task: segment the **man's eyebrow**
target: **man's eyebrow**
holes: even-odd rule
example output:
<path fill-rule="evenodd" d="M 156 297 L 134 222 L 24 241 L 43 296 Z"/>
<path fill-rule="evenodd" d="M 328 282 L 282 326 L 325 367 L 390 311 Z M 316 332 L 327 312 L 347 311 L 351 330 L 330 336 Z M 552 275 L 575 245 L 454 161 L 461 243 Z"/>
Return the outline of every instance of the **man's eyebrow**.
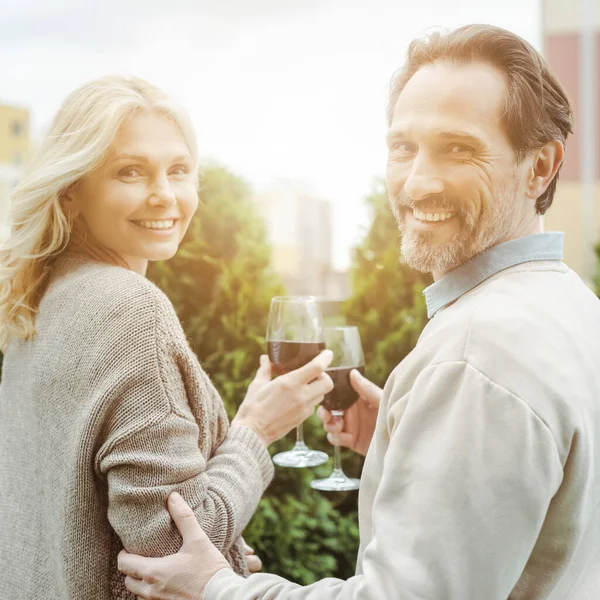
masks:
<path fill-rule="evenodd" d="M 471 143 L 480 144 L 484 143 L 481 137 L 473 133 L 467 131 L 453 130 L 444 130 L 438 132 L 434 134 L 438 137 L 449 140 L 456 139 L 460 139 L 466 141 L 471 141 Z"/>
<path fill-rule="evenodd" d="M 457 140 L 470 141 L 471 143 L 480 145 L 484 143 L 482 138 L 475 133 L 462 130 L 441 130 L 439 131 L 432 131 L 427 133 L 430 135 L 447 140 Z M 390 130 L 386 136 L 386 140 L 391 141 L 401 139 L 405 139 L 411 136 L 404 130 Z"/>

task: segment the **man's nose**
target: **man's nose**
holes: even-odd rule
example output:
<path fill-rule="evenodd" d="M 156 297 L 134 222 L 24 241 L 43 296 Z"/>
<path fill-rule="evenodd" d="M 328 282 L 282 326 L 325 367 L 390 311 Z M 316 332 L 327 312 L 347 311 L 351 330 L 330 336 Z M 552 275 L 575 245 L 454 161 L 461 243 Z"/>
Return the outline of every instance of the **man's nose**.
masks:
<path fill-rule="evenodd" d="M 162 206 L 169 207 L 176 203 L 176 198 L 169 180 L 166 174 L 159 176 L 155 179 L 149 200 L 149 203 L 153 206 Z"/>
<path fill-rule="evenodd" d="M 443 193 L 445 188 L 443 179 L 440 177 L 431 161 L 424 153 L 420 152 L 415 158 L 411 171 L 404 185 L 404 190 L 410 199 L 416 201 L 421 200 L 428 196 Z"/>

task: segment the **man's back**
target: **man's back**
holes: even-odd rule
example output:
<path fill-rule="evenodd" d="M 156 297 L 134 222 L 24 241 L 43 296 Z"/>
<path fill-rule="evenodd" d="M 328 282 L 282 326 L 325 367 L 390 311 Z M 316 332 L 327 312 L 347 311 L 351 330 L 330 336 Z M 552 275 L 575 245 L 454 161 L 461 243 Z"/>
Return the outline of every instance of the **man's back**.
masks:
<path fill-rule="evenodd" d="M 437 313 L 425 329 L 416 348 L 395 371 L 387 385 L 375 436 L 365 465 L 361 498 L 362 549 L 379 537 L 396 536 L 398 553 L 387 559 L 401 565 L 401 579 L 413 590 L 428 590 L 446 597 L 578 600 L 597 597 L 600 586 L 600 462 L 596 457 L 600 444 L 600 302 L 572 271 L 558 261 L 526 262 L 500 272 Z M 359 572 L 376 556 L 360 553 Z M 394 525 L 382 530 L 386 510 Z"/>

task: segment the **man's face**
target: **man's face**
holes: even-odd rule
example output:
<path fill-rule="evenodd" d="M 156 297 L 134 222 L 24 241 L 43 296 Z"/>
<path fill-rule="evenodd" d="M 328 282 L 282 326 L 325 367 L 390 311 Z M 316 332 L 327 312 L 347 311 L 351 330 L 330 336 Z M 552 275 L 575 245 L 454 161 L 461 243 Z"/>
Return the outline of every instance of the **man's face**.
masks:
<path fill-rule="evenodd" d="M 525 200 L 525 185 L 530 165 L 528 160 L 517 166 L 511 144 L 502 127 L 501 118 L 507 90 L 504 75 L 492 66 L 477 62 L 457 66 L 449 62 L 437 62 L 420 69 L 409 81 L 397 100 L 388 134 L 388 150 L 387 185 L 391 206 L 402 235 L 402 252 L 409 266 L 424 272 L 431 272 L 438 278 L 490 247 L 517 236 L 520 225 L 529 218 L 533 205 Z"/>

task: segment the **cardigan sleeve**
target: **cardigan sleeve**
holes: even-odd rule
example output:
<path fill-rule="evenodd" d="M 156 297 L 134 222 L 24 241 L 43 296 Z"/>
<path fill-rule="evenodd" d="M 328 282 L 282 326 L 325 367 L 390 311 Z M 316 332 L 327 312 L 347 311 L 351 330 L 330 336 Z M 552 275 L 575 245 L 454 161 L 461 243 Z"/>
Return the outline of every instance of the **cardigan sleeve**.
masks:
<path fill-rule="evenodd" d="M 208 583 L 204 600 L 419 600 L 483 598 L 487 600 L 506 600 L 522 573 L 543 524 L 549 505 L 561 482 L 563 473 L 555 442 L 548 428 L 526 403 L 491 381 L 464 361 L 435 365 L 422 371 L 408 395 L 392 405 L 386 419 L 379 419 L 378 426 L 386 422 L 389 444 L 384 461 L 382 478 L 372 508 L 373 538 L 365 547 L 360 573 L 348 580 L 326 579 L 304 588 L 273 575 L 257 574 L 245 580 L 228 570 L 219 571 Z"/>
<path fill-rule="evenodd" d="M 214 455 L 208 460 L 204 459 L 197 445 L 198 429 L 196 424 L 174 413 L 169 413 L 164 418 L 126 438 L 104 452 L 99 464 L 108 484 L 108 519 L 128 551 L 148 556 L 161 556 L 177 552 L 181 546 L 182 540 L 166 508 L 167 496 L 173 491 L 178 491 L 192 507 L 200 525 L 220 551 L 227 552 L 241 534 L 252 516 L 268 480 L 262 476 L 264 446 L 251 430 L 238 426 L 233 427 Z"/>
<path fill-rule="evenodd" d="M 242 426 L 229 427 L 220 398 L 188 346 L 173 308 L 165 297 L 148 282 L 144 282 L 138 301 L 113 313 L 112 340 L 104 367 L 108 380 L 103 380 L 104 394 L 104 439 L 95 457 L 96 472 L 107 484 L 109 521 L 128 551 L 150 556 L 166 555 L 180 550 L 181 538 L 166 508 L 167 495 L 177 490 L 192 507 L 199 523 L 219 550 L 227 552 L 247 525 L 273 475 L 273 468 L 267 448 L 254 432 Z"/>

